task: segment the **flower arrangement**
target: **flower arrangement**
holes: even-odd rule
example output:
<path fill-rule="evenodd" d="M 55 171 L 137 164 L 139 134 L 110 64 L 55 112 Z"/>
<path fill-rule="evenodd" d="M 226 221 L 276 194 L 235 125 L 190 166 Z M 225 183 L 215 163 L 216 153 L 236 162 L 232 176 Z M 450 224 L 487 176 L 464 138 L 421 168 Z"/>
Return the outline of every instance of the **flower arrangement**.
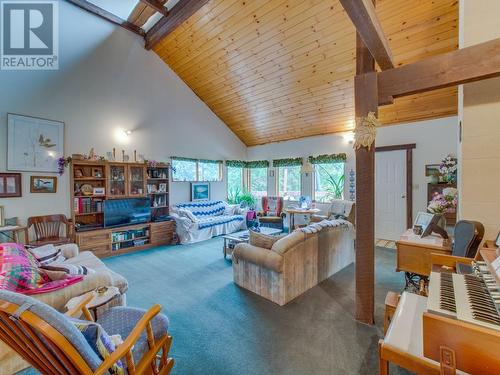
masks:
<path fill-rule="evenodd" d="M 427 208 L 429 212 L 437 214 L 448 213 L 455 213 L 458 203 L 458 190 L 455 188 L 446 188 L 440 193 L 436 192 L 434 195 Z"/>
<path fill-rule="evenodd" d="M 456 181 L 457 169 L 458 169 L 457 160 L 456 158 L 451 155 L 447 155 L 441 162 L 439 167 L 439 171 L 440 173 L 443 177 L 445 181 L 445 182 L 452 183 Z"/>
<path fill-rule="evenodd" d="M 60 157 L 57 162 L 58 164 L 58 175 L 61 176 L 64 174 L 64 169 L 71 163 L 72 159 L 71 157 L 63 158 L 65 157 Z"/>

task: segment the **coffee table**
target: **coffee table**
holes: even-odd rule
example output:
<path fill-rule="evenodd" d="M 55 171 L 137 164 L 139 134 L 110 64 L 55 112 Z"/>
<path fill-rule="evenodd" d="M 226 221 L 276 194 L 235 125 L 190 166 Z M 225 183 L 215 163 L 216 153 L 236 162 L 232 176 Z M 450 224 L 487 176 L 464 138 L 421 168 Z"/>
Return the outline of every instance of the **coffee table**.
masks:
<path fill-rule="evenodd" d="M 232 255 L 235 246 L 239 243 L 248 243 L 249 239 L 249 230 L 244 230 L 242 231 L 236 232 L 229 234 L 223 236 L 224 241 L 223 250 L 224 258 L 226 259 L 228 255 Z M 276 235 L 282 233 L 282 229 L 264 227 L 260 227 L 260 233 L 268 235 Z"/>

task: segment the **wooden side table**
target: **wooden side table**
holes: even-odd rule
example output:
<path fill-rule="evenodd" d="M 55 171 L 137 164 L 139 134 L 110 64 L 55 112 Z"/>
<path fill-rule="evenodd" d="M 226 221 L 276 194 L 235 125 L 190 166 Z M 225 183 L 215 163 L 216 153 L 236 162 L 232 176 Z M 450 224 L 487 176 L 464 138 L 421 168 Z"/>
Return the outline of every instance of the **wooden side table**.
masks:
<path fill-rule="evenodd" d="M 108 286 L 107 289 L 104 293 L 100 293 L 97 291 L 99 288 L 93 291 L 94 296 L 89 302 L 86 306 L 89 310 L 93 312 L 95 322 L 97 319 L 97 309 L 108 304 L 112 301 L 120 296 L 120 292 L 118 288 L 113 286 Z M 83 294 L 83 295 L 75 297 L 71 299 L 66 303 L 65 307 L 69 310 L 75 307 L 86 297 L 88 293 Z"/>
<path fill-rule="evenodd" d="M 405 274 L 406 288 L 412 286 L 418 290 L 423 279 L 425 283 L 432 270 L 432 260 L 431 254 L 434 253 L 447 255 L 451 255 L 452 251 L 450 241 L 444 241 L 440 236 L 432 235 L 422 239 L 419 236 L 411 235 L 407 231 L 396 243 L 396 272 L 403 271 Z"/>
<path fill-rule="evenodd" d="M 295 216 L 296 214 L 301 215 L 306 215 L 310 216 L 314 214 L 316 214 L 322 210 L 314 208 L 309 209 L 291 208 L 285 208 L 284 211 L 285 212 L 289 215 L 289 232 L 293 232 L 295 225 Z"/>
<path fill-rule="evenodd" d="M 8 237 L 11 237 L 6 233 L 12 233 L 12 238 L 13 242 L 17 243 L 21 243 L 19 241 L 19 237 L 18 233 L 23 233 L 24 244 L 27 245 L 29 241 L 28 236 L 28 229 L 26 226 L 14 225 L 10 225 L 12 226 L 8 226 L 0 227 L 0 232 Z"/>

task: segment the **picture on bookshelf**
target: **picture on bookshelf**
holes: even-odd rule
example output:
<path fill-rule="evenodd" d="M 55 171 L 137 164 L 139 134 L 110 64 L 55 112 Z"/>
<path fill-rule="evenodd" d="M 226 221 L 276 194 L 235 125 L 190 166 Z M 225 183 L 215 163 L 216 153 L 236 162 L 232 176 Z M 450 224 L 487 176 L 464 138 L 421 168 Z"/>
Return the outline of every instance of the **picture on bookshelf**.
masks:
<path fill-rule="evenodd" d="M 103 176 L 103 170 L 100 168 L 93 168 L 92 171 L 92 177 L 98 178 L 102 178 Z"/>
<path fill-rule="evenodd" d="M 101 196 L 105 195 L 105 188 L 103 187 L 94 187 L 93 190 L 93 195 L 97 196 Z"/>

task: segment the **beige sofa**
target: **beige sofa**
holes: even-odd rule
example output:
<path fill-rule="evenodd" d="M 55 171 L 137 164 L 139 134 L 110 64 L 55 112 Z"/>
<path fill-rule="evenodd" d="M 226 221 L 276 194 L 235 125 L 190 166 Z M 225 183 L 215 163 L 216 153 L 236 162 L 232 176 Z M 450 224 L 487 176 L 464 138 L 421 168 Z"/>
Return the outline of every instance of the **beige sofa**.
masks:
<path fill-rule="evenodd" d="M 115 286 L 119 288 L 121 296 L 113 301 L 113 305 L 126 305 L 125 294 L 128 288 L 127 280 L 122 276 L 112 271 L 106 267 L 102 261 L 89 251 L 79 252 L 78 246 L 73 244 L 59 246 L 62 250 L 63 255 L 66 259 L 64 263 L 83 265 L 95 271 L 95 272 L 84 277 L 82 281 L 59 290 L 53 292 L 35 295 L 33 297 L 46 303 L 60 311 L 65 311 L 65 305 L 68 300 L 76 296 L 83 294 L 100 286 Z M 0 375 L 6 375 L 15 373 L 29 366 L 25 361 L 6 345 L 0 341 Z"/>
<path fill-rule="evenodd" d="M 346 224 L 335 227 L 325 227 L 316 233 L 308 234 L 299 229 L 275 242 L 270 250 L 243 243 L 236 245 L 233 254 L 233 277 L 236 284 L 278 304 L 282 306 L 350 264 L 354 261 L 354 228 L 352 224 L 342 221 Z"/>

